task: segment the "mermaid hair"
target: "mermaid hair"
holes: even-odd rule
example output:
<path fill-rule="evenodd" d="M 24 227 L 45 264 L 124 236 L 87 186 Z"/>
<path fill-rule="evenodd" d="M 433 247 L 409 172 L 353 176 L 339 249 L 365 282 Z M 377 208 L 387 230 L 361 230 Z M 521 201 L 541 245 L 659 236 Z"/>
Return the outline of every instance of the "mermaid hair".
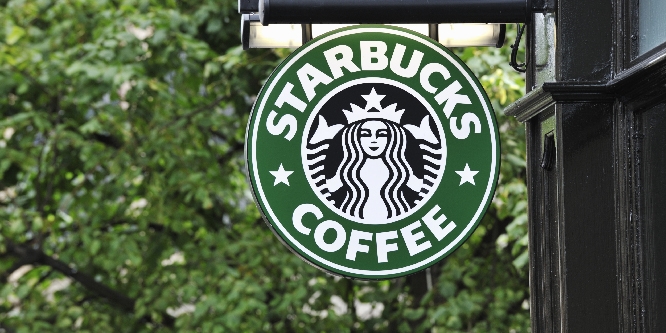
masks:
<path fill-rule="evenodd" d="M 346 126 L 342 131 L 341 137 L 343 149 L 343 157 L 338 170 L 343 187 L 347 189 L 347 194 L 338 207 L 352 216 L 363 218 L 363 209 L 368 199 L 368 188 L 360 177 L 360 171 L 366 159 L 360 141 L 359 132 L 364 122 L 357 122 Z M 390 172 L 389 179 L 383 186 L 381 190 L 382 196 L 387 209 L 389 218 L 399 215 L 407 211 L 411 206 L 404 196 L 402 189 L 407 182 L 408 176 L 412 171 L 405 156 L 407 137 L 404 130 L 401 126 L 389 121 L 379 120 L 386 125 L 389 133 L 387 144 L 382 157 Z"/>
<path fill-rule="evenodd" d="M 362 124 L 358 122 L 345 127 L 342 134 L 342 145 L 348 149 L 343 149 L 343 158 L 338 171 L 342 182 L 348 189 L 347 194 L 339 208 L 351 215 L 363 218 L 363 208 L 368 198 L 368 188 L 360 178 L 360 170 L 365 160 L 365 156 L 362 149 L 358 133 Z"/>
<path fill-rule="evenodd" d="M 389 179 L 382 188 L 382 197 L 387 208 L 389 218 L 399 215 L 407 211 L 411 207 L 405 198 L 402 188 L 407 183 L 408 177 L 412 170 L 406 159 L 405 153 L 407 145 L 407 137 L 404 128 L 392 122 L 384 121 L 387 126 L 389 133 L 389 138 L 385 152 L 382 157 L 390 172 Z"/>

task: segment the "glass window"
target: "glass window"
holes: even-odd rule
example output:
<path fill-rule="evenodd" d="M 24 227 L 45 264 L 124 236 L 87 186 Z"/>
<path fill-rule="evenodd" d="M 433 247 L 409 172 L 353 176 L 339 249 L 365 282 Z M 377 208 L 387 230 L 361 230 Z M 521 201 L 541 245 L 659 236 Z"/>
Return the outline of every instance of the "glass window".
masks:
<path fill-rule="evenodd" d="M 644 54 L 666 41 L 666 1 L 662 0 L 639 0 L 638 5 L 639 11 L 638 16 L 638 31 L 639 35 L 638 46 L 638 55 Z"/>

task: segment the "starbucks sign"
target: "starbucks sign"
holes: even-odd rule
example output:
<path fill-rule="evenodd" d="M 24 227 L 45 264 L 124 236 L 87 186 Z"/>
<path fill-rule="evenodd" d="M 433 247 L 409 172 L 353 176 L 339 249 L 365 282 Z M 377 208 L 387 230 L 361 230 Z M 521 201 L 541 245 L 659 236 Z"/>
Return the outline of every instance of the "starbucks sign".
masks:
<path fill-rule="evenodd" d="M 248 174 L 256 201 L 268 224 L 284 244 L 306 261 L 333 274 L 362 279 L 384 279 L 407 275 L 426 268 L 450 254 L 468 238 L 478 225 L 493 196 L 499 168 L 499 143 L 494 112 L 482 87 L 464 64 L 448 50 L 429 38 L 404 29 L 386 26 L 359 26 L 337 30 L 314 40 L 297 50 L 273 72 L 257 98 L 248 125 L 246 149 Z"/>

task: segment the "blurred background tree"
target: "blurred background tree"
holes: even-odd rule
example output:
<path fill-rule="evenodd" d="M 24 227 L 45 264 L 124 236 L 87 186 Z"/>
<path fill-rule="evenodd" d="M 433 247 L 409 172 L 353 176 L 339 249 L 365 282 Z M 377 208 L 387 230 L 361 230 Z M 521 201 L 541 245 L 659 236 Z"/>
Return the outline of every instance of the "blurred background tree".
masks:
<path fill-rule="evenodd" d="M 331 277 L 301 261 L 283 246 L 263 223 L 250 195 L 244 172 L 243 148 L 246 123 L 253 100 L 265 79 L 289 50 L 241 50 L 236 0 L 175 1 L 131 0 L 0 0 L 0 287 L 0 332 L 364 332 L 529 332 L 524 131 L 522 125 L 502 114 L 502 109 L 524 93 L 524 78 L 508 66 L 510 48 L 469 48 L 454 50 L 478 76 L 494 104 L 501 132 L 502 161 L 500 182 L 492 205 L 475 234 L 451 256 L 433 267 L 433 288 L 424 294 L 415 293 L 415 277 L 376 282 L 354 281 Z M 516 31 L 509 30 L 509 41 Z"/>

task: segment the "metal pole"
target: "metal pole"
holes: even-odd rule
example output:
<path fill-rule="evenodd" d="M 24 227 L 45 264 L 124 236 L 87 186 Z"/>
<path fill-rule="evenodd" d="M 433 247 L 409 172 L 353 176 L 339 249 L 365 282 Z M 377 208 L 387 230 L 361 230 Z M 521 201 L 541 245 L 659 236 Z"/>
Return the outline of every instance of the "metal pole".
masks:
<path fill-rule="evenodd" d="M 263 25 L 283 23 L 326 23 L 359 24 L 410 23 L 520 23 L 529 21 L 529 12 L 530 0 L 334 0 L 259 0 L 258 7 L 261 20 Z"/>

